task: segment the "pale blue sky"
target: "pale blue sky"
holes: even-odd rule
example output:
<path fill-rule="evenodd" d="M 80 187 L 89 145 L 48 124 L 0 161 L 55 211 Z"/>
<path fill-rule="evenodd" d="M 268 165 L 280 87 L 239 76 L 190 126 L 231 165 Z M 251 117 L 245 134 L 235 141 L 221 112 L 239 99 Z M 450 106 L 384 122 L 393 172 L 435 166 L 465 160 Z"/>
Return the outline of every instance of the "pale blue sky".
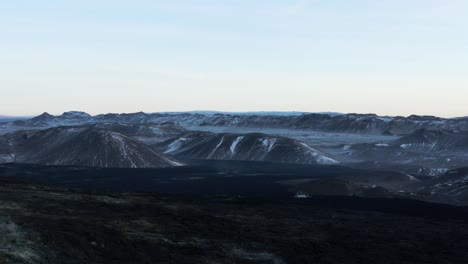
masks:
<path fill-rule="evenodd" d="M 0 90 L 2 97 L 0 114 L 29 115 L 46 111 L 56 114 L 70 110 L 82 110 L 94 114 L 112 112 L 199 110 L 250 111 L 258 110 L 297 111 L 373 112 L 384 115 L 430 114 L 442 116 L 468 116 L 468 1 L 464 0 L 270 0 L 266 1 L 202 0 L 197 1 L 119 0 L 16 0 L 0 2 Z"/>

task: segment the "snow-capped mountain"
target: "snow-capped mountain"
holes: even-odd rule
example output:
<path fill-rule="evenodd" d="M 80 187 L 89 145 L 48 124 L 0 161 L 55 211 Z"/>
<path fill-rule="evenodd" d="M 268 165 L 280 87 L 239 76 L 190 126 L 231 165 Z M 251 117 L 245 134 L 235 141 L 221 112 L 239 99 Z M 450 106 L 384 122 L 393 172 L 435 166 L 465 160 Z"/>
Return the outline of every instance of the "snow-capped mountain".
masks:
<path fill-rule="evenodd" d="M 302 142 L 288 138 L 257 133 L 245 134 L 231 134 L 225 133 L 217 134 L 206 132 L 189 132 L 155 146 L 165 152 L 183 160 L 197 159 L 238 160 L 265 161 L 288 163 L 311 164 L 336 164 L 340 162 L 319 151 Z"/>
<path fill-rule="evenodd" d="M 135 139 L 116 132 L 90 127 L 57 127 L 43 130 L 23 131 L 14 132 L 0 137 L 0 141 L 4 147 L 2 151 L 3 162 L 35 163 L 39 164 L 56 165 L 70 165 L 100 167 L 124 167 L 137 168 L 160 167 L 176 166 L 182 164 L 164 154 L 154 150 Z"/>

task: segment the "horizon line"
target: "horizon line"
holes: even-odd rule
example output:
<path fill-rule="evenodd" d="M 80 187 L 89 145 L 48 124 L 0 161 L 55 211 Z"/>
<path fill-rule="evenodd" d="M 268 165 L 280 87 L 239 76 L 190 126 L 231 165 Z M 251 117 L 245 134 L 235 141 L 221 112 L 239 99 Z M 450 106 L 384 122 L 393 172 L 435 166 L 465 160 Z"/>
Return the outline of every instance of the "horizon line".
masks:
<path fill-rule="evenodd" d="M 26 115 L 8 115 L 0 114 L 0 118 L 33 118 L 41 115 L 46 113 L 55 116 L 59 116 L 65 113 L 75 112 L 79 112 L 88 114 L 91 116 L 96 116 L 110 114 L 135 114 L 139 113 L 150 114 L 176 114 L 180 113 L 205 114 L 245 114 L 243 115 L 252 114 L 265 114 L 263 115 L 274 114 L 278 115 L 285 114 L 293 114 L 297 115 L 306 114 L 313 114 L 336 115 L 374 115 L 380 117 L 403 117 L 407 118 L 411 116 L 420 116 L 433 117 L 445 119 L 451 119 L 464 118 L 468 117 L 468 115 L 460 116 L 456 116 L 444 117 L 431 114 L 422 114 L 400 115 L 381 115 L 376 113 L 368 112 L 347 112 L 321 111 L 314 112 L 302 111 L 297 111 L 293 110 L 289 111 L 270 111 L 266 110 L 254 111 L 230 111 L 208 110 L 199 110 L 177 111 L 165 111 L 147 112 L 143 111 L 131 112 L 108 112 L 95 114 L 91 114 L 85 111 L 72 110 L 60 113 L 54 112 L 52 114 L 46 111 L 38 114 Z"/>

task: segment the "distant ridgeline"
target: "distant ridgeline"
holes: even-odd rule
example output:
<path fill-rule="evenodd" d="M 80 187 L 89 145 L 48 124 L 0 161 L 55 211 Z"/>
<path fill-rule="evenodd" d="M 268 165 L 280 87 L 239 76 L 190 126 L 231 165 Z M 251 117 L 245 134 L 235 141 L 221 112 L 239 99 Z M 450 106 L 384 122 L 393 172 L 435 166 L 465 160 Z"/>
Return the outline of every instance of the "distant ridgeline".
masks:
<path fill-rule="evenodd" d="M 157 124 L 176 123 L 186 127 L 200 126 L 233 127 L 276 128 L 311 130 L 329 132 L 352 133 L 395 135 L 408 134 L 420 129 L 463 131 L 468 131 L 468 117 L 454 118 L 442 118 L 431 116 L 418 116 L 400 117 L 378 116 L 374 114 L 356 114 L 322 113 L 280 112 L 260 112 L 232 113 L 196 111 L 194 112 L 148 113 L 141 112 L 128 114 L 105 114 L 93 116 L 83 112 L 67 112 L 59 116 L 55 116 L 45 113 L 27 120 L 18 120 L 9 124 L 14 126 L 33 127 L 43 127 L 65 125 L 73 125 L 108 122 Z"/>

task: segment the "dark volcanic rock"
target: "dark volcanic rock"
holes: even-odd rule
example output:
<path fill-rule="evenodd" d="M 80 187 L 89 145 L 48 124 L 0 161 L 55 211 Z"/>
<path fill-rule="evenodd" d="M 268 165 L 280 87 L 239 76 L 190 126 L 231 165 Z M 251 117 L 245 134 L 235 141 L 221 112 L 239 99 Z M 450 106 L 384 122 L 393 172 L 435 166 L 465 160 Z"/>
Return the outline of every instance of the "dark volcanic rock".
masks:
<path fill-rule="evenodd" d="M 3 177 L 0 181 L 0 262 L 7 264 L 66 264 L 89 263 L 109 264 L 178 263 L 237 263 L 242 264 L 291 263 L 323 263 L 332 264 L 355 263 L 372 263 L 457 264 L 464 263 L 468 257 L 467 209 L 400 199 L 366 199 L 351 197 L 316 197 L 294 200 L 264 200 L 229 197 L 186 198 L 169 196 L 94 193 L 92 194 L 15 182 L 10 178 L 5 182 Z"/>

